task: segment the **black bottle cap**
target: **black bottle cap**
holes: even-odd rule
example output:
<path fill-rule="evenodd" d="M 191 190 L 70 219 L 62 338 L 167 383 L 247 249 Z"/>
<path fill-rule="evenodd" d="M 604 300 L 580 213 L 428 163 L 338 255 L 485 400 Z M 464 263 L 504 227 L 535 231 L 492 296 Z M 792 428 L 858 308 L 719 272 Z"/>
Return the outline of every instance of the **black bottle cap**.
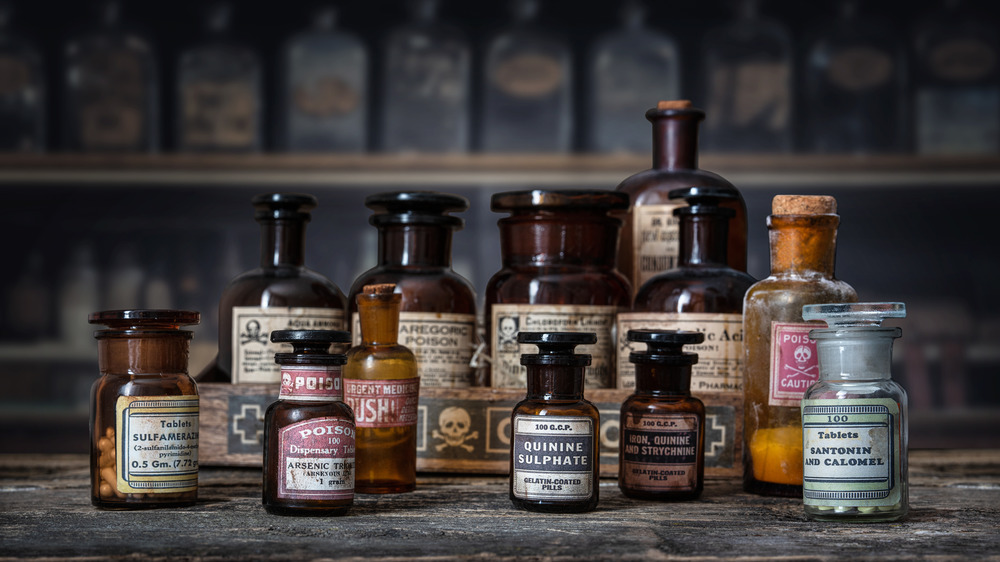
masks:
<path fill-rule="evenodd" d="M 277 330 L 270 333 L 270 341 L 277 343 L 291 343 L 294 350 L 290 353 L 285 352 L 275 353 L 275 362 L 282 365 L 293 364 L 334 365 L 343 365 L 346 361 L 346 355 L 337 353 L 330 353 L 330 346 L 337 343 L 346 344 L 351 342 L 350 332 L 335 330 Z"/>
<path fill-rule="evenodd" d="M 373 226 L 396 224 L 424 224 L 446 226 L 458 229 L 464 226 L 464 219 L 447 214 L 453 212 L 461 212 L 469 209 L 469 201 L 465 197 L 449 194 L 427 191 L 409 191 L 373 194 L 365 199 L 365 205 L 376 213 L 368 220 Z"/>
<path fill-rule="evenodd" d="M 704 334 L 700 332 L 672 330 L 629 330 L 626 337 L 628 341 L 644 343 L 648 346 L 646 352 L 630 352 L 629 361 L 633 363 L 652 363 L 674 365 L 695 365 L 698 361 L 698 354 L 683 351 L 683 346 L 702 343 L 704 339 Z"/>
<path fill-rule="evenodd" d="M 601 209 L 605 211 L 624 210 L 629 207 L 629 195 L 623 192 L 606 190 L 535 190 L 496 193 L 491 198 L 491 210 L 499 212 L 530 208 L 559 210 L 566 209 Z"/>
<path fill-rule="evenodd" d="M 200 321 L 200 313 L 196 311 L 186 310 L 154 309 L 128 309 L 124 310 L 112 310 L 95 312 L 88 314 L 88 323 L 106 326 L 107 330 L 99 330 L 95 332 L 95 337 L 102 337 L 110 335 L 119 334 L 174 332 L 182 333 L 190 339 L 192 332 L 178 329 L 182 326 L 197 325 Z"/>
<path fill-rule="evenodd" d="M 668 191 L 668 199 L 684 199 L 689 206 L 676 208 L 673 212 L 674 216 L 687 215 L 704 215 L 709 214 L 727 217 L 732 217 L 736 215 L 735 210 L 718 206 L 726 201 L 738 199 L 737 194 L 732 188 L 692 186 Z"/>
<path fill-rule="evenodd" d="M 596 333 L 590 332 L 519 332 L 517 336 L 518 343 L 533 344 L 538 346 L 538 354 L 521 354 L 520 364 L 524 365 L 552 365 L 575 366 L 587 366 L 591 364 L 591 354 L 574 354 L 575 348 L 579 345 L 595 344 L 597 340 Z"/>
<path fill-rule="evenodd" d="M 316 197 L 306 194 L 282 193 L 260 194 L 252 198 L 252 203 L 256 210 L 254 218 L 258 220 L 267 219 L 276 219 L 309 220 L 311 210 L 315 208 L 318 204 Z"/>

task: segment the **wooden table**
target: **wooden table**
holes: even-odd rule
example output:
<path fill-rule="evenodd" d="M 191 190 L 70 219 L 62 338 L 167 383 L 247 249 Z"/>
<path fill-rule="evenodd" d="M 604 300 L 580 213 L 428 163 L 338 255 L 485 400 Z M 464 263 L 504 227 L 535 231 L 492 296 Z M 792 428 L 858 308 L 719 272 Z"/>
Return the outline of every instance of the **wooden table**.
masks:
<path fill-rule="evenodd" d="M 106 559 L 159 559 L 181 557 L 195 560 L 352 558 L 357 559 L 466 559 L 523 558 L 557 560 L 572 558 L 627 560 L 693 559 L 787 559 L 880 558 L 906 559 L 939 558 L 961 560 L 1000 556 L 1000 450 L 980 451 L 915 451 L 910 454 L 911 514 L 902 522 L 874 524 L 815 523 L 805 519 L 798 499 L 759 497 L 743 493 L 736 480 L 710 480 L 700 501 L 680 503 L 652 503 L 624 499 L 613 480 L 601 481 L 599 509 L 589 514 L 547 515 L 513 510 L 508 498 L 506 477 L 421 475 L 415 493 L 390 496 L 359 496 L 349 516 L 334 518 L 279 517 L 267 514 L 260 505 L 260 470 L 252 469 L 202 468 L 198 504 L 192 507 L 128 512 L 97 510 L 90 505 L 86 457 L 0 455 L 0 557 L 24 559 L 91 557 Z"/>

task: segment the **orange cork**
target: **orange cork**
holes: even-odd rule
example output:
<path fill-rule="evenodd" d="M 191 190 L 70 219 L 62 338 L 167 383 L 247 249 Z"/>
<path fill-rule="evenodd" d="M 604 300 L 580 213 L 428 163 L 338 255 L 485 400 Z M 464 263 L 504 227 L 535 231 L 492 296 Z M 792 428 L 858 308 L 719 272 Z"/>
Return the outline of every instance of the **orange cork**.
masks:
<path fill-rule="evenodd" d="M 813 215 L 836 214 L 837 210 L 837 204 L 835 198 L 830 196 L 776 195 L 772 201 L 772 215 Z"/>
<path fill-rule="evenodd" d="M 692 107 L 692 102 L 688 100 L 669 100 L 665 101 L 659 101 L 657 105 L 657 110 L 687 109 Z"/>

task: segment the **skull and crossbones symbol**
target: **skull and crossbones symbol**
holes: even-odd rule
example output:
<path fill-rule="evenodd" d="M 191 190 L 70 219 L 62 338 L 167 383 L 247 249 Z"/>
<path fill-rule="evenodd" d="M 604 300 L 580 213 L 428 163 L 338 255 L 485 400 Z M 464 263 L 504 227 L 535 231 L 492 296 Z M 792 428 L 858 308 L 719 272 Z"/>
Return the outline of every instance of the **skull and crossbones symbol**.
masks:
<path fill-rule="evenodd" d="M 478 431 L 471 431 L 471 418 L 466 409 L 455 406 L 451 406 L 442 410 L 439 416 L 439 425 L 440 431 L 436 429 L 432 431 L 432 437 L 445 441 L 435 446 L 436 450 L 440 452 L 447 447 L 460 447 L 471 453 L 475 448 L 467 443 L 467 441 L 478 439 L 479 435 Z"/>

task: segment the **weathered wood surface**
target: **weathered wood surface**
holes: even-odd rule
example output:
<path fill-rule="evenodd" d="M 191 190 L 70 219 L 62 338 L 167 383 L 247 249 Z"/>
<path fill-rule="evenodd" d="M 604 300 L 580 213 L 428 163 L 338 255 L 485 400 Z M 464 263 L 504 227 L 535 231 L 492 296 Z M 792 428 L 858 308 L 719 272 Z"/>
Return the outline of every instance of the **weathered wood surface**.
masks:
<path fill-rule="evenodd" d="M 267 514 L 260 505 L 259 469 L 202 469 L 199 504 L 188 508 L 127 512 L 98 510 L 89 505 L 87 463 L 83 456 L 0 456 L 0 559 L 116 559 L 267 560 L 339 558 L 358 559 L 505 559 L 563 560 L 572 558 L 626 560 L 699 559 L 933 559 L 937 560 L 1000 559 L 1000 451 L 916 451 L 911 453 L 911 515 L 902 522 L 875 524 L 816 523 L 806 520 L 797 499 L 766 498 L 743 494 L 736 479 L 710 480 L 700 501 L 680 503 L 650 503 L 624 499 L 613 480 L 602 480 L 600 507 L 593 513 L 572 515 L 537 514 L 514 510 L 508 500 L 506 477 L 420 475 L 417 492 L 393 496 L 359 496 L 349 516 L 337 518 L 280 517 Z"/>

